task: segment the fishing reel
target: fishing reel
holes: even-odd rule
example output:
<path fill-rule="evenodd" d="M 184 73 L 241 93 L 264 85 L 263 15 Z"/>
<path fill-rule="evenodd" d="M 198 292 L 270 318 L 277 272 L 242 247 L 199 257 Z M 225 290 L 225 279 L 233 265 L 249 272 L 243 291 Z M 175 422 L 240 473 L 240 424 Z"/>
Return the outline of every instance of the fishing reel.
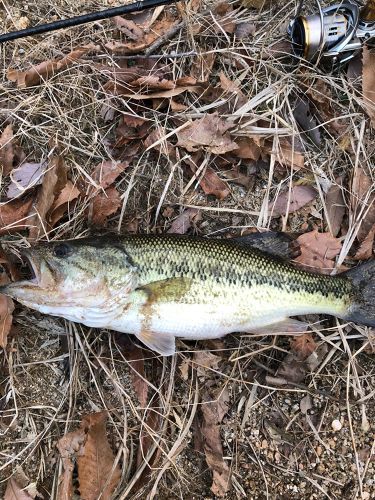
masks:
<path fill-rule="evenodd" d="M 329 62 L 333 68 L 341 66 L 351 60 L 361 48 L 364 42 L 375 37 L 375 9 L 373 0 L 369 0 L 368 4 L 362 9 L 353 0 L 345 0 L 340 3 L 324 8 L 320 4 L 319 0 L 317 0 L 318 12 L 311 15 L 300 15 L 303 2 L 302 0 L 299 5 L 296 16 L 292 19 L 288 27 L 288 34 L 291 40 L 294 55 L 312 62 L 323 61 Z"/>

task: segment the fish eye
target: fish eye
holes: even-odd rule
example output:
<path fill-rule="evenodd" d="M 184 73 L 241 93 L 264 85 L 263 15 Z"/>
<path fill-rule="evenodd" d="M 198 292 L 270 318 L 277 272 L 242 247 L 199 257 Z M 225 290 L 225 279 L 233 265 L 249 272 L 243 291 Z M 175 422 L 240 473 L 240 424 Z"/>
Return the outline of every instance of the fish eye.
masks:
<path fill-rule="evenodd" d="M 53 252 L 56 257 L 61 258 L 66 257 L 72 254 L 73 250 L 71 246 L 69 244 L 65 243 L 59 243 L 54 247 Z"/>

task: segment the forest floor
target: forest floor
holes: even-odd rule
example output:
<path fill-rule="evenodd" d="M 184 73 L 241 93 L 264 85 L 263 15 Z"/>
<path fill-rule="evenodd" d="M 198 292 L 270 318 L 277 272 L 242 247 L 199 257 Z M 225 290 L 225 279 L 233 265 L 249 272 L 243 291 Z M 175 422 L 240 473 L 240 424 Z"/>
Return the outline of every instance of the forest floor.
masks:
<path fill-rule="evenodd" d="M 5 253 L 17 253 L 35 240 L 76 238 L 105 230 L 146 233 L 174 232 L 224 238 L 263 229 L 292 233 L 301 247 L 294 264 L 328 274 L 343 271 L 373 256 L 375 225 L 374 192 L 375 100 L 368 91 L 375 82 L 375 56 L 367 47 L 348 68 L 334 74 L 315 64 L 293 62 L 285 29 L 297 2 L 248 1 L 249 9 L 236 2 L 189 2 L 3 44 L 1 49 L 0 116 L 0 161 L 2 165 L 0 223 L 1 244 Z M 177 342 L 177 355 L 165 359 L 138 344 L 132 336 L 92 329 L 38 313 L 2 299 L 14 324 L 2 320 L 0 380 L 0 498 L 98 498 L 93 483 L 113 476 L 100 498 L 128 498 L 375 499 L 375 330 L 321 316 L 310 317 L 312 332 L 299 337 L 276 335 L 231 335 L 215 341 Z M 117 0 L 15 2 L 0 2 L 0 32 L 124 4 Z M 89 458 L 79 443 L 64 453 L 61 437 L 81 433 L 86 447 L 89 441 L 100 457 Z M 6 270 L 16 272 L 1 253 Z M 324 331 L 313 326 L 323 319 Z"/>

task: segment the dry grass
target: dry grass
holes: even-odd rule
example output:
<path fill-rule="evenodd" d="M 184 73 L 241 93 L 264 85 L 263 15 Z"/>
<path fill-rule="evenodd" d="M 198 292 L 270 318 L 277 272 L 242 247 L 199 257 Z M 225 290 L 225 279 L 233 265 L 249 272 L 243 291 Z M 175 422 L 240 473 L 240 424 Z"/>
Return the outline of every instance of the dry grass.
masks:
<path fill-rule="evenodd" d="M 375 497 L 374 468 L 374 365 L 366 346 L 374 345 L 372 330 L 333 323 L 321 340 L 328 348 L 321 366 L 306 379 L 306 385 L 288 389 L 267 384 L 266 375 L 273 374 L 289 349 L 287 337 L 230 336 L 219 342 L 178 343 L 178 354 L 172 359 L 161 359 L 145 349 L 145 381 L 150 389 L 147 408 L 140 407 L 132 383 L 132 365 L 126 354 L 134 339 L 104 331 L 96 331 L 53 318 L 43 317 L 19 306 L 16 317 L 17 333 L 12 336 L 0 370 L 1 402 L 0 492 L 14 468 L 20 464 L 45 498 L 55 498 L 61 466 L 55 444 L 63 434 L 77 427 L 83 414 L 108 408 L 110 440 L 123 469 L 117 498 L 211 498 L 210 475 L 199 440 L 201 398 L 208 382 L 230 394 L 230 406 L 221 428 L 225 459 L 231 468 L 233 487 L 227 498 L 292 498 L 367 499 Z M 373 174 L 374 143 L 361 104 L 361 96 L 357 86 L 342 74 L 333 76 L 304 63 L 291 69 L 283 59 L 269 55 L 269 46 L 283 39 L 285 23 L 293 12 L 294 2 L 282 3 L 260 13 L 236 7 L 229 16 L 236 22 L 254 22 L 257 30 L 253 39 L 237 40 L 223 31 L 217 33 L 211 17 L 182 7 L 184 27 L 153 53 L 156 63 L 160 59 L 171 68 L 175 79 L 189 74 L 200 58 L 215 53 L 217 58 L 209 80 L 216 84 L 220 72 L 238 83 L 249 100 L 240 115 L 231 103 L 224 119 L 237 123 L 236 136 L 265 133 L 258 123 L 263 123 L 273 141 L 273 152 L 268 163 L 258 169 L 253 188 L 248 190 L 230 182 L 231 193 L 223 202 L 204 195 L 197 182 L 206 165 L 193 175 L 184 171 L 182 164 L 152 150 L 141 150 L 117 184 L 122 200 L 122 210 L 108 222 L 111 228 L 122 230 L 137 227 L 138 232 L 167 231 L 172 217 L 163 211 L 172 206 L 176 215 L 186 207 L 199 207 L 203 218 L 196 229 L 205 235 L 216 235 L 251 227 L 306 232 L 315 224 L 322 230 L 329 228 L 323 190 L 340 176 L 352 177 L 360 165 Z M 112 109 L 116 116 L 135 113 L 132 104 L 125 98 L 110 98 L 102 88 L 106 79 L 91 65 L 92 57 L 60 73 L 37 87 L 19 90 L 5 80 L 7 67 L 24 69 L 35 63 L 67 53 L 74 47 L 92 42 L 102 45 L 116 36 L 111 22 L 101 23 L 7 44 L 1 52 L 3 74 L 0 99 L 1 122 L 12 121 L 17 139 L 31 160 L 49 157 L 51 138 L 58 143 L 74 183 L 83 177 L 90 186 L 93 167 L 113 154 L 107 143 L 113 139 L 116 120 L 105 122 L 101 114 L 104 104 Z M 275 161 L 283 155 L 280 139 L 287 136 L 300 145 L 300 133 L 292 112 L 303 78 L 306 89 L 324 82 L 331 91 L 332 105 L 339 120 L 347 124 L 342 133 L 333 135 L 327 126 L 319 148 L 303 140 L 306 168 L 298 171 L 285 164 L 281 175 Z M 321 196 L 308 220 L 300 211 L 282 219 L 271 218 L 267 204 L 283 186 L 291 186 L 292 182 L 315 183 Z M 81 13 L 84 6 L 61 0 L 54 5 L 44 1 L 30 2 L 21 10 L 16 2 L 7 2 L 1 13 L 8 12 L 10 17 L 0 27 L 9 31 L 24 14 L 31 23 Z M 66 218 L 47 238 L 78 237 L 89 233 L 86 210 L 88 201 L 83 198 L 70 217 Z M 352 249 L 360 222 L 364 216 L 363 202 L 349 206 L 350 182 L 342 187 L 348 206 L 348 227 L 337 265 L 342 264 Z M 186 94 L 184 117 L 192 119 L 203 116 L 208 111 L 219 110 L 228 97 L 220 96 L 207 103 L 192 94 Z M 164 129 L 166 136 L 174 137 L 177 126 L 171 121 L 172 109 L 153 109 L 146 104 L 138 107 L 136 113 Z M 208 349 L 221 358 L 218 369 L 198 370 L 192 353 Z M 160 454 L 149 481 L 139 489 L 137 481 L 155 451 Z M 150 435 L 142 462 L 137 466 L 141 432 Z M 94 59 L 115 67 L 119 61 L 104 50 Z M 122 3 L 101 1 L 84 2 L 87 11 Z M 26 244 L 19 235 L 3 238 L 17 246 Z M 334 419 L 342 420 L 342 430 L 335 433 L 330 426 Z M 301 412 L 301 401 L 308 397 L 311 407 L 307 414 Z M 180 368 L 184 362 L 189 362 L 189 376 L 184 378 Z M 192 28 L 199 22 L 205 27 L 198 36 Z M 150 414 L 159 416 L 157 427 L 150 425 Z M 160 146 L 166 151 L 165 139 Z"/>

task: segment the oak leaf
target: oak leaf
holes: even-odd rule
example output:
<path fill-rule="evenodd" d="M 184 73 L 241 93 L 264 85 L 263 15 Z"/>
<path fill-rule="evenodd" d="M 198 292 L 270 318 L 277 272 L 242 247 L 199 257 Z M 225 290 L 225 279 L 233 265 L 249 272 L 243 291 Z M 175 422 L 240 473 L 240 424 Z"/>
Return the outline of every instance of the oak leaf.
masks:
<path fill-rule="evenodd" d="M 189 125 L 177 132 L 178 141 L 177 145 L 183 147 L 189 152 L 193 152 L 203 148 L 208 151 L 214 154 L 224 154 L 238 148 L 238 146 L 231 138 L 227 130 L 234 126 L 233 124 L 226 122 L 217 115 L 217 113 L 212 114 L 208 114 L 202 118 L 194 121 Z"/>
<path fill-rule="evenodd" d="M 341 250 L 342 244 L 340 240 L 334 237 L 329 233 L 320 233 L 316 230 L 298 236 L 297 241 L 300 246 L 301 254 L 294 261 L 309 270 L 317 270 L 328 275 L 331 272 L 335 264 L 335 259 Z"/>

